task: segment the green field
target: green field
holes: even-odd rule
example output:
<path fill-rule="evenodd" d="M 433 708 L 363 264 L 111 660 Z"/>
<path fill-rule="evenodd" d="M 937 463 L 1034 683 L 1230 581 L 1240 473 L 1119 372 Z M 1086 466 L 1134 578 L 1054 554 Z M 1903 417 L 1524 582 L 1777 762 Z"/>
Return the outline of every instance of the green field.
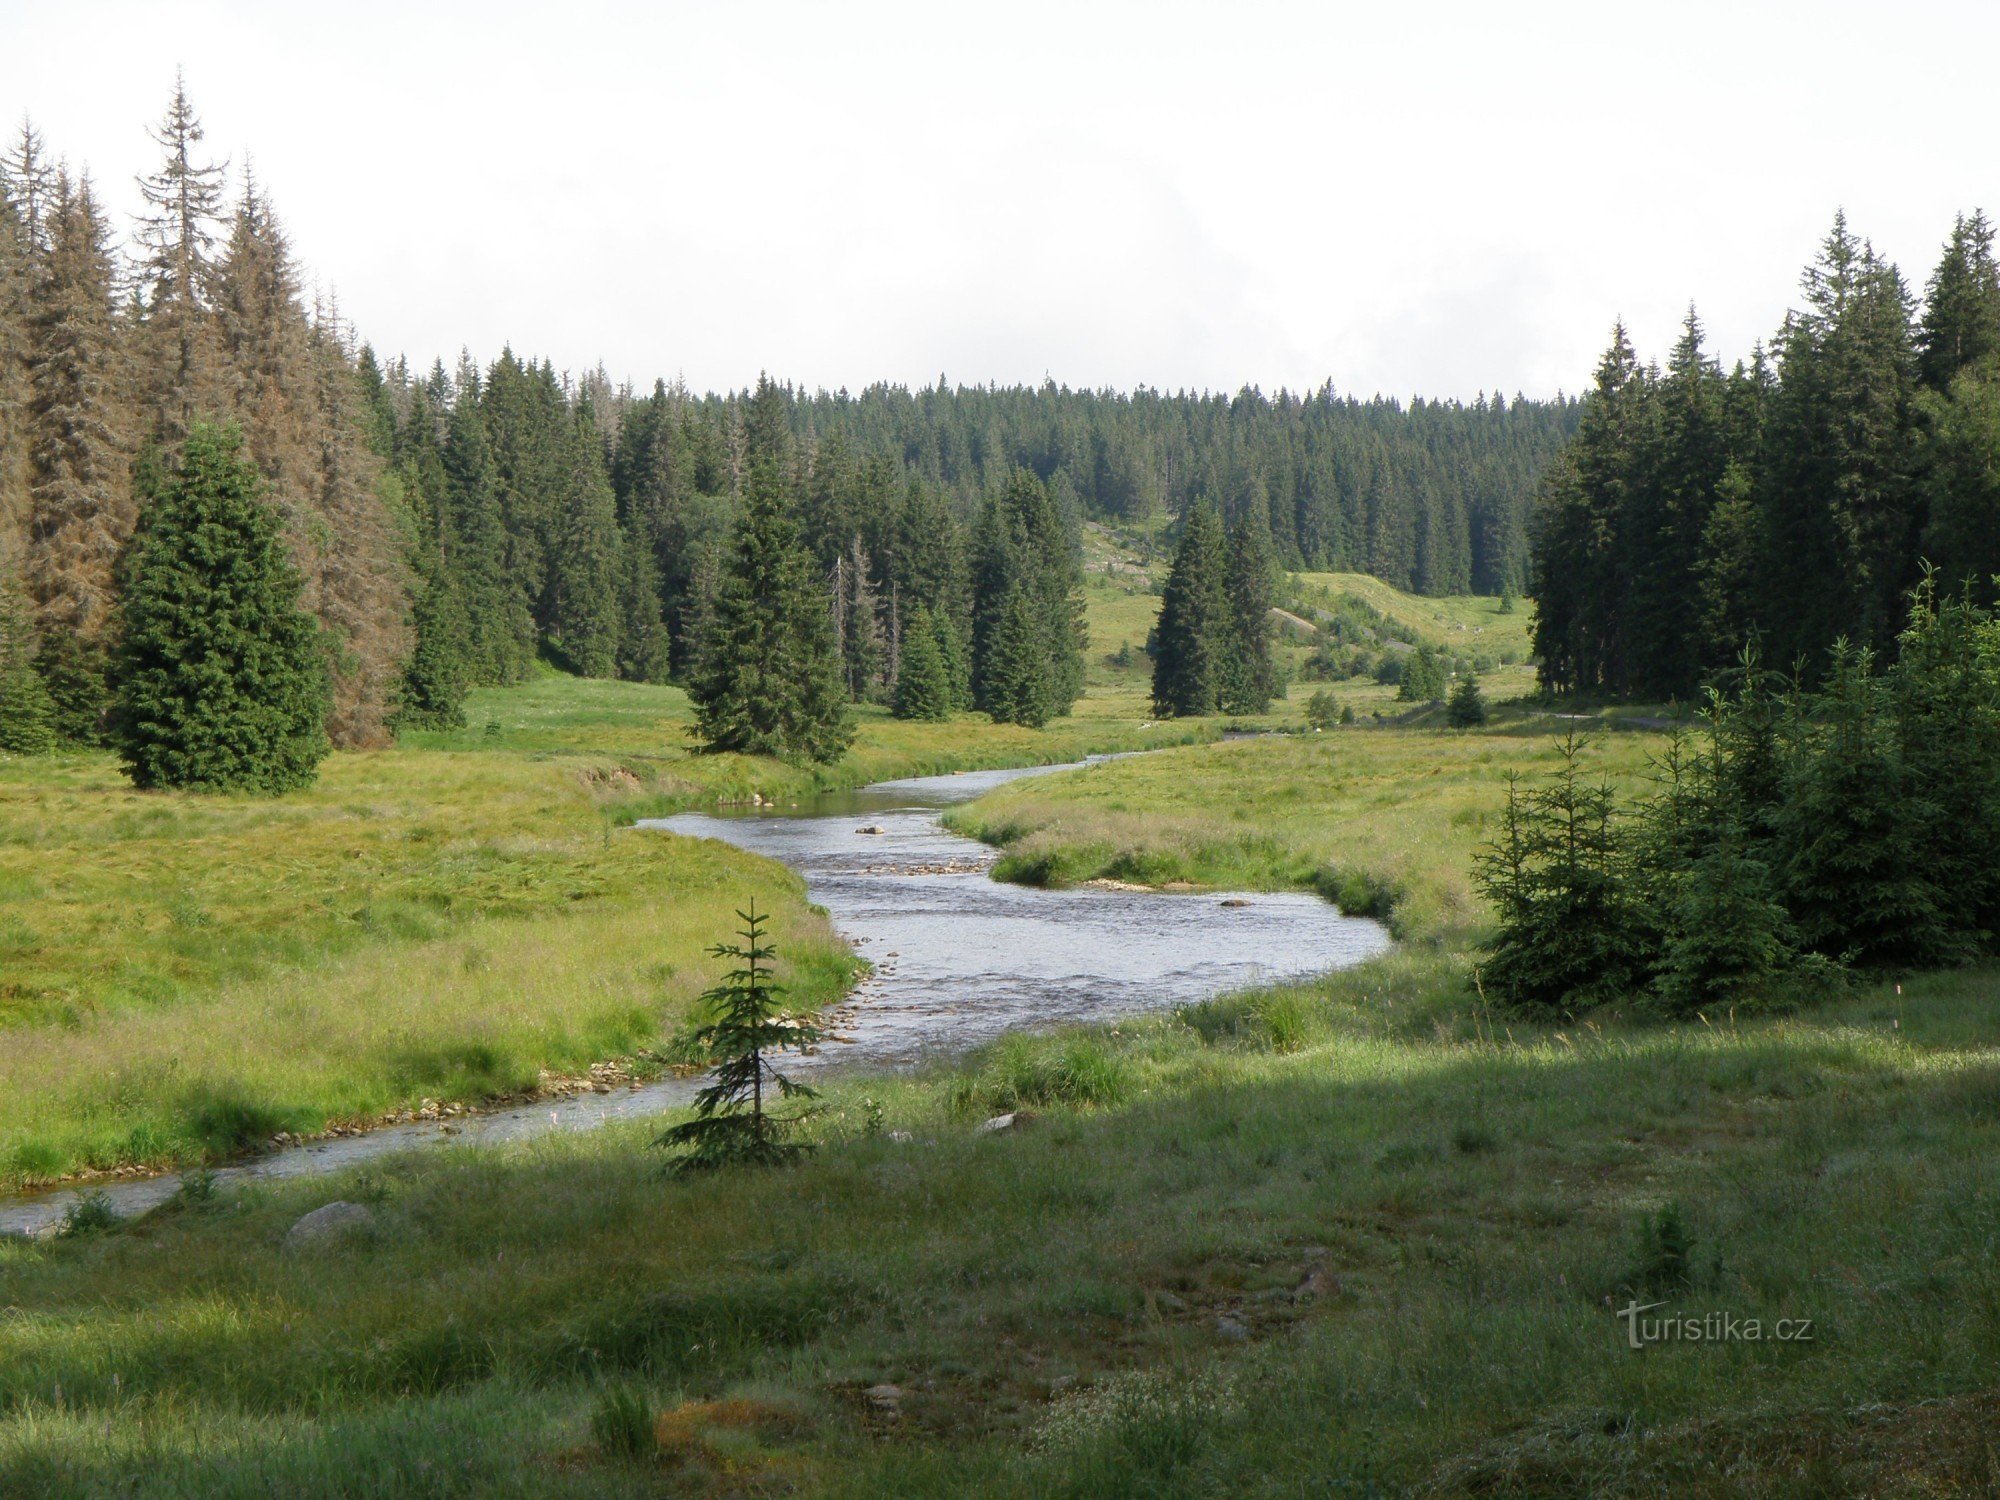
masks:
<path fill-rule="evenodd" d="M 1975 1493 L 1989 1479 L 2000 1312 L 1990 1162 L 2000 1142 L 2000 1010 L 1990 972 L 1866 989 L 1815 1013 L 1668 1026 L 1611 1011 L 1559 1029 L 1514 1023 L 1479 1004 L 1467 948 L 1485 922 L 1463 876 L 1509 766 L 1547 764 L 1547 745 L 1521 734 L 1359 730 L 1180 749 L 999 791 L 961 817 L 1006 844 L 1015 873 L 1319 886 L 1388 908 L 1405 944 L 1352 973 L 1092 1032 L 1007 1041 L 955 1069 L 838 1084 L 812 1127 L 821 1149 L 798 1170 L 678 1181 L 662 1177 L 645 1127 L 412 1157 L 337 1177 L 189 1199 L 121 1231 L 0 1248 L 0 1492 L 59 1495 L 959 1495 Z M 1634 1298 L 1698 1315 L 1811 1322 L 1810 1341 L 1628 1347 L 1615 1308 Z M 297 1214 L 335 1198 L 371 1204 L 375 1229 L 339 1250 L 287 1253 L 279 1241 Z M 637 1404 L 659 1449 L 623 1458 L 591 1426 L 613 1390 Z M 1629 734 L 1595 751 L 1606 774 L 1630 783 L 1649 742 Z M 1005 1108 L 1036 1118 L 1001 1136 L 975 1126 Z"/>
<path fill-rule="evenodd" d="M 594 1061 L 645 1054 L 678 1025 L 716 967 L 703 953 L 751 897 L 775 910 L 802 1001 L 831 999 L 854 969 L 787 870 L 715 845 L 621 827 L 635 816 L 724 799 L 795 800 L 819 788 L 955 768 L 1052 762 L 1212 735 L 1213 725 L 1150 726 L 1109 709 L 1033 732 L 966 716 L 951 724 L 902 724 L 866 708 L 851 755 L 827 769 L 689 751 L 689 706 L 680 690 L 548 676 L 520 687 L 474 693 L 466 730 L 375 753 L 335 754 L 315 788 L 287 799 L 137 793 L 107 755 L 0 761 L 0 1087 L 0 1186 L 48 1181 L 80 1170 L 214 1160 L 286 1132 L 309 1133 L 431 1101 L 475 1101 L 534 1088 L 542 1071 L 578 1073 Z"/>

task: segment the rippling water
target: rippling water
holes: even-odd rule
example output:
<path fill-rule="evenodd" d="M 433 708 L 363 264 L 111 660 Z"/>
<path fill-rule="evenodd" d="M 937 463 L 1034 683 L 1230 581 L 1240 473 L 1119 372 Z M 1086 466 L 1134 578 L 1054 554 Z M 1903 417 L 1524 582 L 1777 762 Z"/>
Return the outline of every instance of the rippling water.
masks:
<path fill-rule="evenodd" d="M 720 839 L 794 867 L 835 925 L 877 969 L 840 1013 L 840 1036 L 803 1066 L 848 1063 L 903 1065 L 978 1045 L 1008 1030 L 1108 1019 L 1353 965 L 1389 946 L 1383 927 L 1302 893 L 1165 893 L 1094 888 L 1052 892 L 991 881 L 992 850 L 943 829 L 939 812 L 1012 780 L 1074 767 L 1045 767 L 892 781 L 800 806 L 684 815 L 639 823 L 635 838 L 653 829 Z M 281 1178 L 328 1171 L 412 1147 L 453 1142 L 508 1140 L 662 1112 L 688 1102 L 699 1081 L 677 1079 L 435 1123 L 403 1125 L 278 1151 L 216 1172 L 217 1181 Z M 0 1202 L 0 1232 L 37 1232 L 57 1223 L 78 1192 L 61 1190 Z M 123 1214 L 144 1211 L 176 1193 L 177 1177 L 93 1182 Z"/>

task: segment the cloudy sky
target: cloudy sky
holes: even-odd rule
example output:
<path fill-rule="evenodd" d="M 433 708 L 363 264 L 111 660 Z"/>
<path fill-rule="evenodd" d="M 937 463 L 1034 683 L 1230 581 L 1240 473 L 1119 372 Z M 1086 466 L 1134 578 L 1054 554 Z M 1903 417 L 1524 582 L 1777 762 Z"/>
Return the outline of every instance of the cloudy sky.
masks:
<path fill-rule="evenodd" d="M 1958 209 L 2000 210 L 2000 118 L 1991 105 L 2000 5 L 1863 3 L 1321 4 L 708 4 L 62 4 L 0 0 L 0 110 L 22 111 L 127 214 L 178 63 L 218 156 L 254 161 L 312 272 L 378 349 L 491 357 L 502 344 L 642 382 L 680 372 L 696 388 L 740 387 L 764 368 L 813 387 L 933 381 L 1221 388 L 1260 385 L 1447 395 L 1579 388 L 1619 315 L 1646 353 L 1662 355 L 1690 298 L 1731 359 L 1776 325 L 1837 205 L 1921 287 Z"/>

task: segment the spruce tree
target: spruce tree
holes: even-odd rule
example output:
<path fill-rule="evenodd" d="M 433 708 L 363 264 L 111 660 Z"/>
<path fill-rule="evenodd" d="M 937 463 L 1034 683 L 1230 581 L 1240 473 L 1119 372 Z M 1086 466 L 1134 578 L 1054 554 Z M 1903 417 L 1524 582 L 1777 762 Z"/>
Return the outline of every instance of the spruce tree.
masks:
<path fill-rule="evenodd" d="M 36 668 L 36 649 L 27 601 L 12 578 L 0 575 L 0 751 L 23 755 L 43 754 L 56 747 L 55 707 Z"/>
<path fill-rule="evenodd" d="M 1780 892 L 1804 950 L 1862 966 L 1923 966 L 1963 956 L 1945 915 L 1946 901 L 1922 834 L 1935 815 L 1897 742 L 1887 682 L 1875 671 L 1872 654 L 1839 641 L 1831 654 L 1824 688 L 1797 712 L 1783 769 L 1782 795 L 1772 818 Z"/>
<path fill-rule="evenodd" d="M 1488 719 L 1488 711 L 1474 673 L 1467 671 L 1460 678 L 1447 704 L 1447 722 L 1450 727 L 1463 729 L 1484 725 Z"/>
<path fill-rule="evenodd" d="M 32 514 L 27 580 L 37 606 L 42 676 L 57 704 L 59 730 L 65 738 L 88 742 L 98 738 L 105 704 L 104 662 L 115 595 L 114 566 L 133 524 L 128 415 L 120 396 L 123 373 L 113 302 L 115 276 L 106 227 L 87 182 L 75 182 L 64 172 L 57 174 L 47 219 L 48 250 L 30 297 L 30 470 Z"/>
<path fill-rule="evenodd" d="M 467 640 L 469 632 L 463 603 L 451 573 L 439 563 L 419 587 L 412 622 L 414 645 L 405 669 L 393 722 L 396 728 L 444 729 L 465 726 L 464 701 L 469 687 Z"/>
<path fill-rule="evenodd" d="M 528 674 L 534 659 L 534 626 L 527 599 L 509 565 L 509 541 L 498 496 L 477 371 L 467 363 L 462 369 L 447 422 L 442 455 L 446 505 L 458 545 L 448 563 L 456 574 L 468 621 L 468 652 L 473 684 L 502 685 L 520 681 Z"/>
<path fill-rule="evenodd" d="M 604 472 L 594 416 L 587 405 L 566 426 L 562 441 L 565 457 L 557 515 L 548 536 L 544 626 L 552 642 L 581 676 L 606 678 L 616 675 L 621 629 L 621 544 L 614 499 Z"/>
<path fill-rule="evenodd" d="M 1482 973 L 1488 991 L 1523 1010 L 1551 1015 L 1566 1014 L 1623 992 L 1631 984 L 1640 961 L 1638 936 L 1642 926 L 1633 910 L 1614 823 L 1612 794 L 1607 783 L 1587 781 L 1582 762 L 1585 744 L 1572 734 L 1556 744 L 1560 763 L 1541 788 L 1524 794 L 1511 779 L 1501 836 L 1480 851 L 1475 878 L 1500 912 L 1500 925 Z"/>
<path fill-rule="evenodd" d="M 752 906 L 739 913 L 741 943 L 716 944 L 709 952 L 732 963 L 721 984 L 704 993 L 700 1002 L 714 1018 L 693 1033 L 694 1044 L 716 1059 L 710 1082 L 695 1098 L 696 1117 L 662 1133 L 656 1144 L 681 1150 L 674 1164 L 679 1171 L 705 1170 L 726 1166 L 772 1166 L 794 1161 L 806 1148 L 793 1137 L 800 1117 L 778 1117 L 765 1106 L 767 1088 L 783 1099 L 816 1097 L 815 1091 L 778 1071 L 768 1059 L 772 1053 L 809 1048 L 825 1034 L 810 1018 L 785 1012 L 779 1005 L 785 990 L 773 982 L 771 961 L 777 954 L 764 926 L 769 918 Z"/>
<path fill-rule="evenodd" d="M 904 634 L 902 656 L 894 700 L 894 714 L 898 719 L 940 722 L 949 718 L 956 698 L 943 651 L 940 647 L 938 617 L 920 605 L 911 615 Z"/>
<path fill-rule="evenodd" d="M 1981 212 L 1957 217 L 1941 261 L 1929 281 L 1917 339 L 1919 379 L 1934 392 L 1948 391 L 1959 372 L 2000 351 L 2000 268 L 1994 257 L 1994 228 Z"/>
<path fill-rule="evenodd" d="M 1420 644 L 1404 659 L 1399 685 L 1398 697 L 1400 701 L 1427 703 L 1443 699 L 1447 689 L 1446 670 L 1436 651 L 1428 643 Z"/>
<path fill-rule="evenodd" d="M 179 465 L 142 515 L 125 564 L 119 610 L 120 641 L 115 663 L 114 742 L 137 786 L 282 793 L 311 783 L 328 748 L 323 725 L 330 706 L 326 660 L 315 621 L 301 608 L 302 580 L 286 554 L 279 517 L 261 498 L 262 486 L 237 434 L 199 421 L 189 429 Z"/>
<path fill-rule="evenodd" d="M 662 614 L 662 586 L 651 543 L 629 529 L 621 545 L 622 573 L 620 592 L 621 630 L 617 654 L 617 675 L 630 682 L 664 683 L 669 679 L 671 666 L 668 632 Z"/>
<path fill-rule="evenodd" d="M 1229 645 L 1218 690 L 1218 706 L 1227 713 L 1262 714 L 1279 688 L 1277 668 L 1272 655 L 1276 565 L 1267 528 L 1260 517 L 1247 516 L 1231 529 L 1226 546 L 1226 581 L 1231 610 Z"/>
<path fill-rule="evenodd" d="M 1056 691 L 1045 621 L 1026 590 L 1017 586 L 1002 601 L 990 648 L 986 709 L 995 722 L 1009 722 L 1032 728 L 1044 727 L 1054 712 Z"/>
<path fill-rule="evenodd" d="M 852 738 L 840 658 L 835 649 L 828 602 L 812 558 L 800 544 L 778 462 L 762 452 L 749 463 L 744 482 L 744 505 L 690 690 L 697 709 L 698 732 L 707 749 L 831 762 L 844 753 Z"/>
<path fill-rule="evenodd" d="M 165 155 L 159 170 L 139 181 L 148 212 L 140 220 L 139 239 L 145 253 L 142 335 L 146 346 L 142 378 L 152 435 L 172 449 L 197 414 L 226 410 L 232 405 L 215 311 L 218 274 L 214 251 L 222 231 L 225 164 L 202 161 L 199 150 L 204 134 L 179 74 L 164 120 L 151 133 Z"/>
<path fill-rule="evenodd" d="M 1189 510 L 1163 592 L 1154 657 L 1153 712 L 1160 717 L 1205 715 L 1215 713 L 1237 643 L 1227 554 L 1221 524 L 1212 506 L 1203 499 Z"/>

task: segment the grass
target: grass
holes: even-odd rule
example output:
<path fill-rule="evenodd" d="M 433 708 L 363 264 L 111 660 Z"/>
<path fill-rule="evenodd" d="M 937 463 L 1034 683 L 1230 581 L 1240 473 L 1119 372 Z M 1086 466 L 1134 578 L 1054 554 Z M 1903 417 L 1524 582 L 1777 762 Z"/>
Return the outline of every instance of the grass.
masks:
<path fill-rule="evenodd" d="M 804 1169 L 691 1181 L 663 1178 L 638 1126 L 508 1148 L 430 1153 L 352 1177 L 260 1188 L 89 1237 L 0 1247 L 0 1491 L 52 1495 L 644 1495 L 799 1491 L 839 1495 L 1182 1495 L 1334 1492 L 1694 1494 L 1971 1493 L 1986 1473 L 2000 1314 L 1989 1165 L 2000 1138 L 2000 1073 L 1985 1042 L 2000 1021 L 1990 977 L 1950 976 L 1909 985 L 1892 1031 L 1889 996 L 1869 992 L 1824 1015 L 1752 1025 L 1495 1033 L 1439 994 L 1434 959 L 1407 956 L 1329 981 L 1082 1037 L 1013 1042 L 955 1073 L 837 1087 Z M 1812 1321 L 1811 1342 L 1627 1347 L 1615 1310 L 1647 1282 L 1646 1230 L 1674 1204 L 1692 1273 L 1676 1311 Z M 337 1261 L 279 1248 L 293 1217 L 334 1197 L 373 1201 L 380 1229 Z M 1284 1047 L 1218 1014 L 1283 1003 L 1302 1018 Z M 973 1126 L 1027 1082 L 1037 1117 L 998 1136 Z M 1120 1087 L 1064 1084 L 1112 1067 Z M 903 1393 L 887 1409 L 864 1393 L 884 1382 Z"/>
<path fill-rule="evenodd" d="M 841 991 L 856 966 L 789 871 L 722 846 L 620 827 L 637 816 L 720 800 L 798 800 L 820 789 L 948 769 L 1052 762 L 1215 734 L 1215 725 L 1151 725 L 1102 702 L 1041 732 L 972 719 L 918 726 L 863 709 L 853 753 L 831 768 L 690 753 L 688 703 L 680 690 L 550 676 L 474 695 L 465 731 L 417 736 L 393 751 L 334 755 L 314 789 L 282 800 L 134 792 L 105 755 L 0 761 L 0 1085 L 0 1186 L 31 1184 L 83 1170 L 205 1162 L 293 1133 L 370 1120 L 424 1100 L 475 1101 L 534 1088 L 542 1071 L 579 1072 L 594 1060 L 643 1054 L 682 1019 L 715 968 L 704 952 L 752 896 L 774 911 L 798 1000 L 815 1004 Z"/>
<path fill-rule="evenodd" d="M 1513 611 L 1503 614 L 1499 596 L 1467 596 L 1433 597 L 1410 594 L 1369 575 L 1339 572 L 1293 574 L 1295 584 L 1308 592 L 1318 589 L 1356 599 L 1409 629 L 1422 641 L 1467 657 L 1490 655 L 1497 660 L 1510 653 L 1519 661 L 1526 661 L 1532 652 L 1533 607 L 1529 601 L 1516 599 Z"/>
<path fill-rule="evenodd" d="M 1109 762 L 1064 777 L 1009 786 L 945 815 L 950 826 L 1003 848 L 1000 876 L 1054 886 L 1095 878 L 1232 887 L 1315 889 L 1357 913 L 1387 915 L 1400 939 L 1435 951 L 1462 951 L 1483 932 L 1488 915 L 1470 885 L 1470 854 L 1494 826 L 1510 769 L 1532 776 L 1556 763 L 1553 745 L 1546 737 L 1348 729 L 1317 735 L 1229 742 L 1179 751 L 1171 756 Z M 1656 737 L 1632 733 L 1604 738 L 1588 753 L 1605 776 L 1630 789 L 1641 784 Z"/>

